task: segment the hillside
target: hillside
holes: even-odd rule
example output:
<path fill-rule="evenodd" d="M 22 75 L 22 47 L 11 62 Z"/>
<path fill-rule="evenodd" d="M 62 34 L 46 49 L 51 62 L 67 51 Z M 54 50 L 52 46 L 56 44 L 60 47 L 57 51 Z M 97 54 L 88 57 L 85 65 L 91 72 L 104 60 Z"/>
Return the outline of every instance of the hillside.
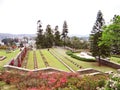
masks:
<path fill-rule="evenodd" d="M 14 34 L 4 33 L 0 33 L 0 40 L 4 39 L 5 38 L 17 38 L 30 37 L 28 38 L 32 37 L 35 37 L 37 35 L 33 34 Z"/>

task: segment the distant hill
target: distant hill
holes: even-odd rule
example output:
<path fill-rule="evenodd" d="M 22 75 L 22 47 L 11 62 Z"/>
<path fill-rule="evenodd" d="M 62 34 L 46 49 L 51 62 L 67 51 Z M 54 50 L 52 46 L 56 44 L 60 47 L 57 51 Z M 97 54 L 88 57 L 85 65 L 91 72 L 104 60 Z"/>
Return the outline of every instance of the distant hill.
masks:
<path fill-rule="evenodd" d="M 70 34 L 69 37 L 73 37 L 74 36 L 81 38 L 83 38 L 83 39 L 88 41 L 89 39 L 89 35 L 80 35 Z"/>
<path fill-rule="evenodd" d="M 18 38 L 29 37 L 27 38 L 35 37 L 37 35 L 35 34 L 14 34 L 4 33 L 0 33 L 0 40 L 1 40 L 5 38 Z M 89 35 L 75 35 L 71 34 L 67 36 L 71 37 L 76 36 L 84 39 L 87 40 L 89 39 Z"/>
<path fill-rule="evenodd" d="M 0 33 L 0 40 L 1 40 L 5 38 L 18 38 L 29 37 L 27 38 L 35 37 L 37 35 L 35 34 L 14 34 L 4 33 Z"/>

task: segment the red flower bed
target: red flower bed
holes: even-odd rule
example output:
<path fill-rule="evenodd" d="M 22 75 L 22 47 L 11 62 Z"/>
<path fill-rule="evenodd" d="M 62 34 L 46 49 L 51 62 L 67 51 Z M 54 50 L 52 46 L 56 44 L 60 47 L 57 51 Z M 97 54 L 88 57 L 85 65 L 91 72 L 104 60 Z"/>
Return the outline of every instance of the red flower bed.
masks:
<path fill-rule="evenodd" d="M 107 80 L 107 79 L 105 75 L 91 76 L 84 76 L 84 77 L 74 73 L 49 73 L 35 72 L 31 72 L 25 73 L 21 72 L 17 73 L 19 72 L 2 72 L 0 76 L 0 80 L 4 81 L 8 84 L 12 84 L 16 86 L 17 89 L 22 90 L 62 90 L 60 89 L 71 90 L 69 89 L 74 90 L 95 90 L 99 85 L 100 82 L 100 85 L 105 86 L 101 84 L 101 79 L 103 81 Z M 105 83 L 102 82 L 104 85 Z"/>

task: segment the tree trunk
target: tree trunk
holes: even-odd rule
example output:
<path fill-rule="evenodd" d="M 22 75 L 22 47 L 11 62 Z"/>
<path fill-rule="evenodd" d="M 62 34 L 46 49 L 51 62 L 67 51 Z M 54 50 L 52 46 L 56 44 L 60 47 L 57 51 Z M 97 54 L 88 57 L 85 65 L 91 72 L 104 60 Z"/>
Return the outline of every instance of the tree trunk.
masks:
<path fill-rule="evenodd" d="M 65 47 L 65 37 L 64 39 L 64 49 Z"/>
<path fill-rule="evenodd" d="M 98 56 L 99 66 L 101 66 L 101 62 L 100 55 Z"/>

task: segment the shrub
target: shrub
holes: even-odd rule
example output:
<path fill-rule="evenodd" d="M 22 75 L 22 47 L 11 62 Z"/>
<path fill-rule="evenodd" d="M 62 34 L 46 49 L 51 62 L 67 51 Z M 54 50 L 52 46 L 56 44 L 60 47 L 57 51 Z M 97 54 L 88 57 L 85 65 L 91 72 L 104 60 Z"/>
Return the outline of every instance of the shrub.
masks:
<path fill-rule="evenodd" d="M 100 88 L 105 86 L 105 79 L 104 81 L 103 79 L 99 81 L 98 84 L 98 85 Z"/>
<path fill-rule="evenodd" d="M 73 58 L 74 58 L 78 60 L 89 62 L 95 62 L 97 60 L 92 59 L 82 58 L 72 53 L 72 51 L 68 51 L 65 53 Z"/>

